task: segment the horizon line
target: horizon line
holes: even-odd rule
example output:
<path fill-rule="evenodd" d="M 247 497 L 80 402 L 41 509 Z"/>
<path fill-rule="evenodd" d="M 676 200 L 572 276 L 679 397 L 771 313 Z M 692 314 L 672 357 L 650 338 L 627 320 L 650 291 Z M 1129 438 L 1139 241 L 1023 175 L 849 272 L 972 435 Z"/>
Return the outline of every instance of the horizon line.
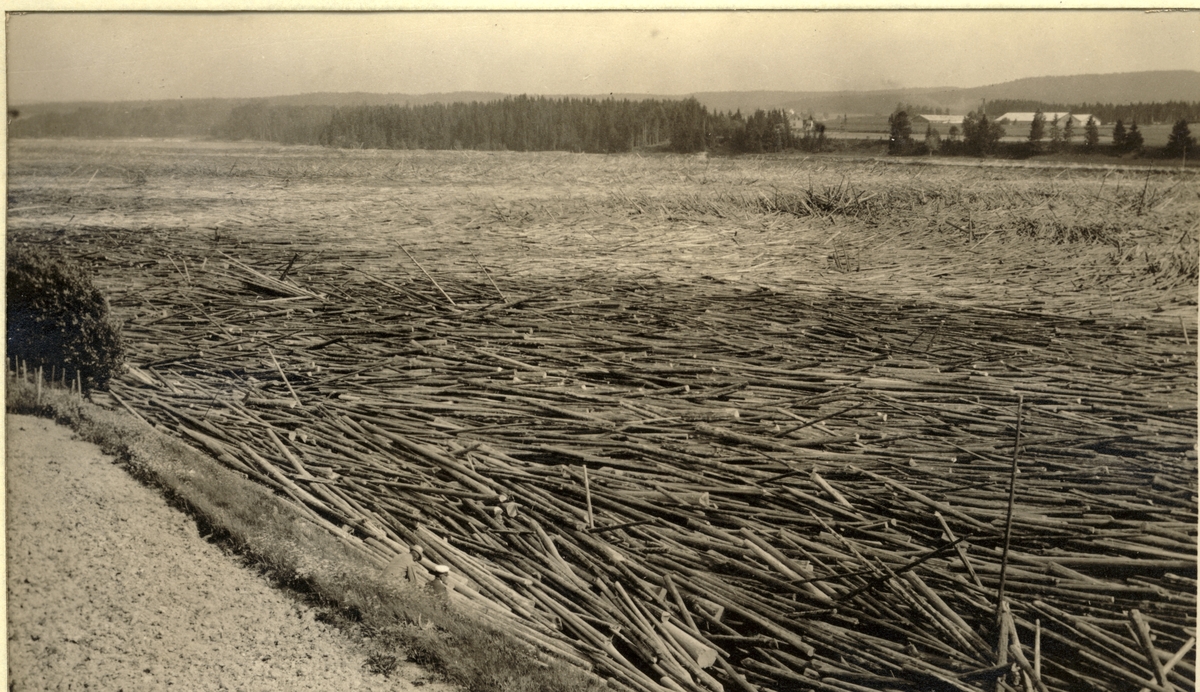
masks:
<path fill-rule="evenodd" d="M 322 95 L 352 95 L 425 97 L 461 94 L 495 94 L 506 97 L 529 96 L 571 98 L 603 98 L 605 93 L 556 93 L 510 92 L 461 89 L 441 92 L 387 92 L 356 90 L 346 91 L 316 91 L 254 96 L 199 96 L 171 98 L 71 99 L 27 102 L 21 103 L 6 100 L 6 106 L 28 107 L 58 104 L 112 104 L 145 102 L 151 103 L 182 101 L 229 100 L 249 100 L 287 98 Z M 967 90 L 1001 86 L 1027 80 L 1114 76 L 1153 73 L 1185 73 L 1200 74 L 1200 70 L 1186 69 L 1164 69 L 1101 73 L 1084 73 L 1065 75 L 1046 75 L 1031 77 L 1021 77 L 1005 81 L 971 86 L 900 86 L 881 89 L 837 90 L 765 89 L 695 91 L 669 94 L 652 92 L 616 91 L 607 92 L 608 96 L 643 96 L 649 98 L 684 98 L 710 94 L 757 94 L 766 93 L 820 95 L 843 94 L 878 94 L 901 91 Z"/>

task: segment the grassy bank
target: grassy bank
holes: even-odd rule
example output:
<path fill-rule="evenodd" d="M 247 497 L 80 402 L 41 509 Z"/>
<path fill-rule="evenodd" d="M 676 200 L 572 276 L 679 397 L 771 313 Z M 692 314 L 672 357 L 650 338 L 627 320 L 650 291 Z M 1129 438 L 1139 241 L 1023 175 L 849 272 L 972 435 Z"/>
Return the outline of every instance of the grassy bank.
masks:
<path fill-rule="evenodd" d="M 324 617 L 358 641 L 368 652 L 370 665 L 384 675 L 406 658 L 428 667 L 447 681 L 471 691 L 528 692 L 601 689 L 602 681 L 571 665 L 541 657 L 528 647 L 450 607 L 423 590 L 405 588 L 385 581 L 378 567 L 364 555 L 303 517 L 295 508 L 265 488 L 224 467 L 206 455 L 124 413 L 112 412 L 61 389 L 44 388 L 39 396 L 36 386 L 10 374 L 7 383 L 7 412 L 48 417 L 75 430 L 78 435 L 119 460 L 138 479 L 161 490 L 171 503 L 194 517 L 204 534 L 209 534 L 283 587 L 293 591 L 324 611 Z"/>

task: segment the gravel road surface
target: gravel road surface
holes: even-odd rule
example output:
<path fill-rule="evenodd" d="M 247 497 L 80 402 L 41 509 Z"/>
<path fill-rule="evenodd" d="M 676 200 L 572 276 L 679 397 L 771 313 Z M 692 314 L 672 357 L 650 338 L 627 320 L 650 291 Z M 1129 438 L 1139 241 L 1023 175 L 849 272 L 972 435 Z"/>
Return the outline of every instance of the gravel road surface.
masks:
<path fill-rule="evenodd" d="M 280 591 L 218 547 L 203 540 L 193 520 L 168 506 L 158 493 L 138 483 L 94 445 L 75 440 L 70 430 L 39 418 L 11 415 L 6 418 L 7 447 L 8 671 L 10 692 L 33 690 L 373 690 L 450 691 L 440 683 L 424 684 L 425 672 L 412 664 L 402 664 L 389 678 L 368 672 L 365 656 L 347 637 L 316 619 L 314 611 Z"/>

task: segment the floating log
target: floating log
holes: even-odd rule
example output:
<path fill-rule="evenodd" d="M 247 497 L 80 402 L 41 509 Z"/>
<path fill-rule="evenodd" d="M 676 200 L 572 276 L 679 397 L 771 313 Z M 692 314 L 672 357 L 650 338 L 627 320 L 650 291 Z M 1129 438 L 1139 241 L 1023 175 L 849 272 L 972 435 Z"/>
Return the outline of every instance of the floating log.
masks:
<path fill-rule="evenodd" d="M 254 250 L 220 270 L 211 247 L 189 248 L 190 283 L 181 286 L 169 263 L 126 272 L 112 299 L 125 324 L 135 366 L 112 383 L 113 400 L 299 503 L 307 517 L 384 564 L 417 542 L 455 573 L 454 603 L 548 654 L 586 665 L 632 690 L 752 690 L 790 681 L 824 691 L 895 685 L 984 690 L 1006 673 L 983 643 L 1000 634 L 994 617 L 1018 394 L 1026 398 L 1006 585 L 1010 619 L 1006 656 L 1035 683 L 1054 691 L 1115 679 L 1156 690 L 1183 686 L 1196 654 L 1184 642 L 1195 626 L 1195 350 L 1180 340 L 1177 327 L 1087 321 L 1005 308 L 979 309 L 880 300 L 847 292 L 741 291 L 735 283 L 582 277 L 568 285 L 510 273 L 481 274 L 475 261 L 457 269 L 420 253 L 424 275 L 405 276 L 392 247 L 292 270 L 282 282 L 253 267 L 285 268 L 296 249 Z M 1126 613 L 1136 609 L 1152 632 L 1160 676 Z M 1030 659 L 1015 641 L 1033 637 L 1036 618 L 1044 649 Z"/>

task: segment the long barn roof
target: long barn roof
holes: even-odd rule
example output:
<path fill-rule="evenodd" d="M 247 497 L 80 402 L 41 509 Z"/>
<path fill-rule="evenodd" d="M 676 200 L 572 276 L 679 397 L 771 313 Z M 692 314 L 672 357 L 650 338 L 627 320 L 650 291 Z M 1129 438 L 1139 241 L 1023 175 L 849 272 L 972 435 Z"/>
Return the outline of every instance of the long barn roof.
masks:
<path fill-rule="evenodd" d="M 921 114 L 917 116 L 931 123 L 960 125 L 964 119 L 965 116 L 961 115 L 933 115 Z"/>
<path fill-rule="evenodd" d="M 1084 113 L 1054 112 L 1043 112 L 1046 122 L 1051 123 L 1063 119 L 1070 114 L 1078 122 L 1086 122 L 1089 118 L 1094 117 L 1090 114 Z M 999 117 L 997 121 L 1020 122 L 1032 122 L 1036 113 L 1032 112 L 1009 112 Z M 1096 123 L 1101 124 L 1100 119 L 1096 118 Z"/>

